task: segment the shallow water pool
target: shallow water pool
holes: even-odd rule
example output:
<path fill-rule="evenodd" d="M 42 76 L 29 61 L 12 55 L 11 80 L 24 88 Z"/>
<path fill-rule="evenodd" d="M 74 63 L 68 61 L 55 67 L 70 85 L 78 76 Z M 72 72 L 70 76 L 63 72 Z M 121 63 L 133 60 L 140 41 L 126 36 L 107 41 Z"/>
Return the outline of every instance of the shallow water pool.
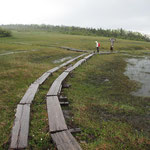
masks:
<path fill-rule="evenodd" d="M 136 95 L 134 96 L 139 96 L 150 97 L 150 59 L 146 57 L 144 58 L 130 58 L 126 60 L 128 62 L 125 73 L 124 74 L 128 76 L 131 79 L 129 80 L 134 80 L 140 83 L 141 83 L 141 88 L 136 91 L 135 91 L 130 94 Z"/>

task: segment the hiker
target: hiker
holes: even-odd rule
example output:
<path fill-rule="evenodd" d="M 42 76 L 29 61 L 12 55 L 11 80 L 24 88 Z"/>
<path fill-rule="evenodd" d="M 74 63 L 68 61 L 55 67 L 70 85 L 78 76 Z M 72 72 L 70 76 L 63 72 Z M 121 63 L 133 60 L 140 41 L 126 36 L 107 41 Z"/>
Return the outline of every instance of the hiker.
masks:
<path fill-rule="evenodd" d="M 109 39 L 111 43 L 110 47 L 110 51 L 113 52 L 114 42 L 117 40 L 112 38 L 110 39 Z"/>
<path fill-rule="evenodd" d="M 96 41 L 95 41 L 98 54 L 99 52 L 100 43 L 99 43 Z"/>
<path fill-rule="evenodd" d="M 113 46 L 110 46 L 110 51 L 113 52 Z"/>

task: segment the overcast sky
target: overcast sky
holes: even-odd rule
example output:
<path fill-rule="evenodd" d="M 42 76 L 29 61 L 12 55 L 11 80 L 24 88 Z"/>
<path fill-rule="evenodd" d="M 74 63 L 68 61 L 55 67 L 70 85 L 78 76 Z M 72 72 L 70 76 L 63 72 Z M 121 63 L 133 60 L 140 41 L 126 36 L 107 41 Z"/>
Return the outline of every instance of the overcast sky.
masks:
<path fill-rule="evenodd" d="M 122 28 L 127 30 L 138 31 L 143 33 L 150 34 L 150 0 L 1 0 L 0 3 L 1 6 L 0 11 L 0 24 L 41 24 L 62 25 L 88 27 L 110 29 L 115 29 Z"/>

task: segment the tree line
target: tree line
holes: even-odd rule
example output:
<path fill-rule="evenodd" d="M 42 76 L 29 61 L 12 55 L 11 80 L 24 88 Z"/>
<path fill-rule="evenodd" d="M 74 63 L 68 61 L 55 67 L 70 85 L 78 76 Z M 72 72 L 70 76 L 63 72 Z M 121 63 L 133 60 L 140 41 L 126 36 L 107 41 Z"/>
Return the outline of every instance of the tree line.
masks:
<path fill-rule="evenodd" d="M 127 31 L 121 28 L 122 29 L 114 29 L 116 30 L 111 29 L 107 29 L 97 28 L 99 29 L 91 28 L 87 28 L 71 26 L 66 26 L 60 25 L 62 26 L 46 25 L 45 24 L 39 25 L 33 24 L 29 25 L 17 24 L 12 24 L 10 25 L 1 25 L 2 28 L 5 29 L 20 31 L 42 31 L 53 32 L 57 32 L 66 34 L 77 35 L 82 35 L 95 36 L 99 36 L 110 37 L 124 39 L 135 40 L 142 41 L 146 41 L 150 42 L 150 37 L 149 37 L 146 35 L 142 34 L 138 32 Z"/>
<path fill-rule="evenodd" d="M 12 34 L 10 30 L 8 30 L 0 28 L 0 37 L 8 37 L 12 36 Z"/>

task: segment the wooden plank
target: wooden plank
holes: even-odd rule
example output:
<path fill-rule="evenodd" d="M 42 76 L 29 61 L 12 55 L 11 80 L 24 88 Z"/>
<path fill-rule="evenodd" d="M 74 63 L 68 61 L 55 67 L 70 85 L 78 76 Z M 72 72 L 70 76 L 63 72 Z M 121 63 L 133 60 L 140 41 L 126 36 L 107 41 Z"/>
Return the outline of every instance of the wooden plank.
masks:
<path fill-rule="evenodd" d="M 70 67 L 69 68 L 65 70 L 65 72 L 69 72 L 69 73 L 73 71 L 74 69 L 74 67 L 72 66 Z"/>
<path fill-rule="evenodd" d="M 53 73 L 59 70 L 61 68 L 59 67 L 55 67 L 55 68 L 48 70 L 47 73 Z"/>
<path fill-rule="evenodd" d="M 46 72 L 33 83 L 37 84 L 41 84 L 40 85 L 44 83 L 44 81 L 52 74 L 50 72 Z"/>
<path fill-rule="evenodd" d="M 80 146 L 73 136 L 72 135 L 68 130 L 60 132 L 59 132 L 52 134 L 51 135 L 52 138 L 57 147 L 58 150 L 82 150 Z"/>
<path fill-rule="evenodd" d="M 30 104 L 20 105 L 19 103 L 17 106 L 17 109 L 15 117 L 16 117 L 14 123 L 14 125 L 12 129 L 11 141 L 10 145 L 10 149 L 19 149 L 26 148 L 28 145 L 28 138 L 29 128 L 30 112 Z"/>
<path fill-rule="evenodd" d="M 64 118 L 63 113 L 61 109 L 61 107 L 59 103 L 58 97 L 56 96 L 50 96 L 49 98 L 48 96 L 46 100 L 47 104 L 48 117 L 49 125 L 49 131 L 52 132 L 62 131 L 67 129 L 67 126 Z"/>
<path fill-rule="evenodd" d="M 61 87 L 61 83 L 62 82 L 58 81 L 55 80 L 49 90 L 47 94 L 47 96 L 56 96 L 60 94 L 61 89 L 62 85 Z"/>
<path fill-rule="evenodd" d="M 88 52 L 85 50 L 81 50 L 73 48 L 66 47 L 62 46 L 63 47 L 59 47 L 61 48 L 72 51 L 81 52 Z"/>
<path fill-rule="evenodd" d="M 69 99 L 66 97 L 60 96 L 59 99 L 61 101 L 67 101 Z"/>
<path fill-rule="evenodd" d="M 76 63 L 73 67 L 74 67 L 74 70 L 76 68 L 84 62 L 85 62 L 85 59 L 82 59 Z"/>
<path fill-rule="evenodd" d="M 64 67 L 68 65 L 71 61 L 69 61 L 69 63 L 67 62 L 64 63 L 59 66 L 60 68 Z"/>
<path fill-rule="evenodd" d="M 61 100 L 60 105 L 69 105 L 69 102 L 62 102 Z"/>
<path fill-rule="evenodd" d="M 68 130 L 72 133 L 77 133 L 81 132 L 81 129 L 79 128 L 73 128 Z"/>
<path fill-rule="evenodd" d="M 62 84 L 62 83 L 66 77 L 67 77 L 69 73 L 67 72 L 63 72 L 53 83 L 49 90 L 47 94 L 47 96 L 55 96 L 59 95 L 61 90 Z"/>
<path fill-rule="evenodd" d="M 14 124 L 12 129 L 11 138 L 10 148 L 15 149 L 18 147 L 18 140 L 19 134 L 21 123 L 21 118 L 23 110 L 23 105 L 17 105 L 17 107 L 16 111 Z"/>
<path fill-rule="evenodd" d="M 62 82 L 63 82 L 68 75 L 70 73 L 64 72 L 55 80 L 58 80 Z"/>
<path fill-rule="evenodd" d="M 83 54 L 81 55 L 80 55 L 70 60 L 69 60 L 61 65 L 59 66 L 62 67 L 67 66 L 69 64 L 79 58 L 87 54 Z"/>
<path fill-rule="evenodd" d="M 39 84 L 36 84 L 34 83 L 30 85 L 30 86 L 23 97 L 20 102 L 20 104 L 31 104 L 34 98 L 36 93 L 38 90 Z"/>
<path fill-rule="evenodd" d="M 27 104 L 23 106 L 23 111 L 21 121 L 20 131 L 18 143 L 18 149 L 22 149 L 27 147 L 28 145 L 28 140 L 29 128 L 30 114 L 30 106 L 31 105 Z"/>
<path fill-rule="evenodd" d="M 77 59 L 86 55 L 88 54 L 85 53 L 83 54 L 82 54 L 76 57 Z"/>
<path fill-rule="evenodd" d="M 83 58 L 87 60 L 88 59 L 94 55 L 94 53 L 93 53 Z"/>

